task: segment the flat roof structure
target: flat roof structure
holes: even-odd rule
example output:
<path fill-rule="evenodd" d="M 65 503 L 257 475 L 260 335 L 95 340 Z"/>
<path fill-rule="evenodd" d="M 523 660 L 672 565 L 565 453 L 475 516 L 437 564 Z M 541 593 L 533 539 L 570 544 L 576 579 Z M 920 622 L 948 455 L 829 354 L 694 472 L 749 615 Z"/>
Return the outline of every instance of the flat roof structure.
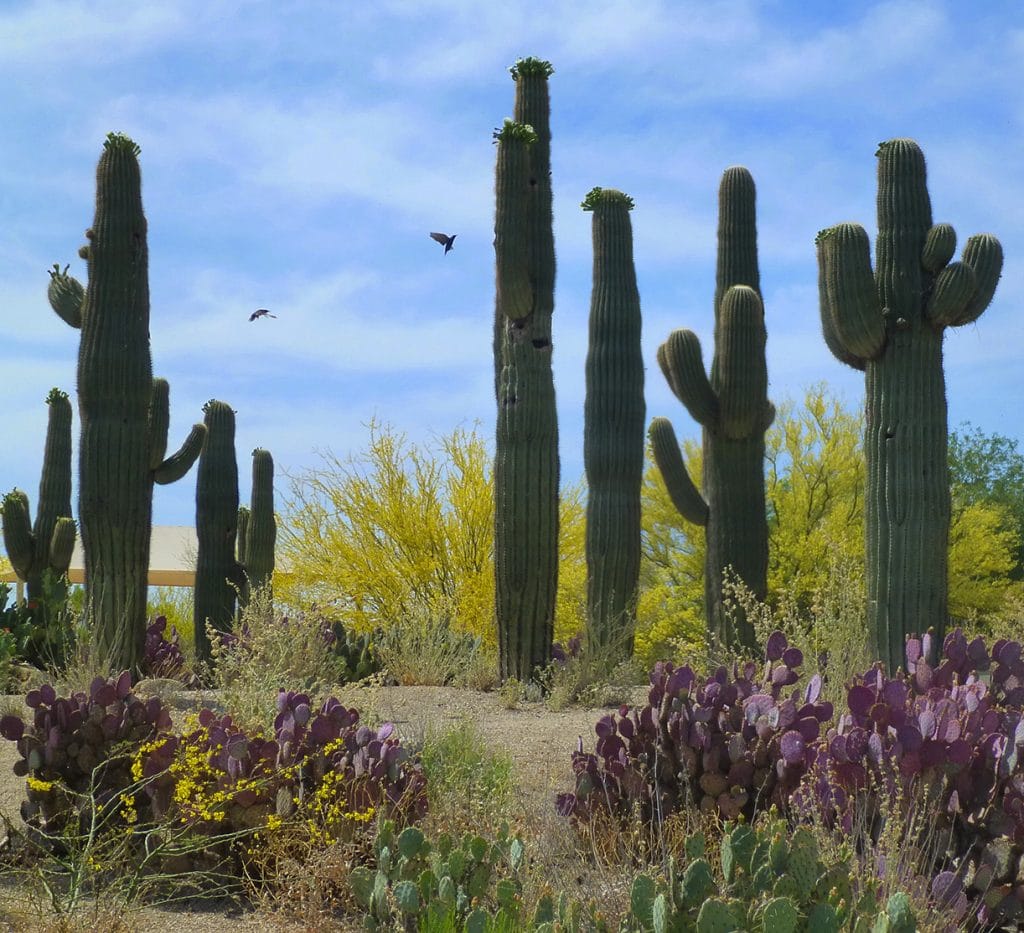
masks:
<path fill-rule="evenodd" d="M 150 565 L 147 582 L 152 586 L 194 586 L 195 576 L 195 561 L 198 545 L 195 528 L 191 526 L 158 526 L 152 528 L 150 555 Z M 73 584 L 84 584 L 84 557 L 80 537 L 76 542 L 68 573 L 69 582 Z M 0 581 L 12 583 L 19 582 L 13 570 L 0 571 Z"/>

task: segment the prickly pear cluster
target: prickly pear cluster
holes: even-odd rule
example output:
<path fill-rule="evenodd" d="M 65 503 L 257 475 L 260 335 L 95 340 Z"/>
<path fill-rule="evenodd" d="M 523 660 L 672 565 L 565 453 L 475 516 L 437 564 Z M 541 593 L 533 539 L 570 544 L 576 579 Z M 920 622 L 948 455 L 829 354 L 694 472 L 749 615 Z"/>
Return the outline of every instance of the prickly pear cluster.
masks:
<path fill-rule="evenodd" d="M 196 683 L 196 677 L 187 671 L 185 659 L 180 647 L 180 636 L 174 626 L 170 626 L 168 638 L 168 623 L 165 616 L 159 615 L 147 626 L 143 657 L 141 668 L 144 676 L 155 678 L 166 678 L 180 680 L 190 687 Z"/>
<path fill-rule="evenodd" d="M 950 841 L 942 855 L 946 865 L 955 868 L 954 879 L 974 899 L 979 919 L 1003 921 L 1024 915 L 1024 893 L 1017 883 L 1015 866 L 1024 853 L 1024 717 L 1021 710 L 1021 649 L 1019 643 L 1000 639 L 990 650 L 981 638 L 969 643 L 959 629 L 945 637 L 941 661 L 934 668 L 928 663 L 930 636 L 906 640 L 907 672 L 888 678 L 880 665 L 855 678 L 848 687 L 846 708 L 813 750 L 813 765 L 792 801 L 798 810 L 815 809 L 849 829 L 853 825 L 857 803 L 866 799 L 881 815 L 901 801 L 911 804 L 927 792 L 929 804 L 928 832 L 939 832 Z"/>
<path fill-rule="evenodd" d="M 375 646 L 382 634 L 380 630 L 359 634 L 345 627 L 341 622 L 325 620 L 323 624 L 323 639 L 326 646 L 339 660 L 344 669 L 340 673 L 340 683 L 356 682 L 380 671 L 383 665 Z"/>
<path fill-rule="evenodd" d="M 492 842 L 480 836 L 468 835 L 458 842 L 445 834 L 432 844 L 417 827 L 408 827 L 396 835 L 393 823 L 384 821 L 374 842 L 376 870 L 363 866 L 353 868 L 348 878 L 358 904 L 366 911 L 365 928 L 369 930 L 388 930 L 397 927 L 423 929 L 529 929 L 537 927 L 519 914 L 522 909 L 522 884 L 517 876 L 523 861 L 523 842 L 504 831 Z"/>
<path fill-rule="evenodd" d="M 19 716 L 8 715 L 0 719 L 0 735 L 17 743 L 18 758 L 13 767 L 15 775 L 29 778 L 26 801 L 22 804 L 22 815 L 27 823 L 57 832 L 77 808 L 82 794 L 88 793 L 97 803 L 104 804 L 132 783 L 129 758 L 114 752 L 127 744 L 134 747 L 170 732 L 171 716 L 158 697 L 143 701 L 131 693 L 131 676 L 127 671 L 109 681 L 97 676 L 87 692 L 80 692 L 61 698 L 49 683 L 28 692 L 25 702 L 33 712 L 27 725 Z"/>
<path fill-rule="evenodd" d="M 639 811 L 648 822 L 690 801 L 699 802 L 700 809 L 730 819 L 776 802 L 784 806 L 814 757 L 810 747 L 833 714 L 832 704 L 820 700 L 821 680 L 816 674 L 803 691 L 783 692 L 796 683 L 803 656 L 799 649 L 789 646 L 782 632 L 774 632 L 768 640 L 763 668 L 753 662 L 735 663 L 731 673 L 723 666 L 701 683 L 690 666 L 678 667 L 659 661 L 652 673 L 647 705 L 641 709 L 620 708 L 617 714 L 606 715 L 596 724 L 597 741 L 594 754 L 584 753 L 582 737 L 571 761 L 576 778 L 574 791 L 559 795 L 556 803 L 561 814 L 586 821 L 598 810 L 607 810 L 627 820 Z"/>
<path fill-rule="evenodd" d="M 665 877 L 658 882 L 646 874 L 636 876 L 631 890 L 630 911 L 622 926 L 623 931 L 697 931 L 701 933 L 742 930 L 770 933 L 794 933 L 798 930 L 821 931 L 915 930 L 914 918 L 905 895 L 896 893 L 880 911 L 877 894 L 870 882 L 857 892 L 852 889 L 849 857 L 825 864 L 814 834 L 804 825 L 791 832 L 784 819 L 771 819 L 752 827 L 745 824 L 726 826 L 716 858 L 707 851 L 707 839 L 698 833 L 685 841 L 686 869 L 680 872 L 672 859 Z M 883 925 L 898 917 L 905 925 Z"/>
<path fill-rule="evenodd" d="M 559 642 L 555 642 L 552 647 L 551 656 L 552 661 L 560 667 L 565 667 L 570 660 L 580 658 L 582 651 L 582 636 L 578 634 L 569 639 L 565 647 Z"/>

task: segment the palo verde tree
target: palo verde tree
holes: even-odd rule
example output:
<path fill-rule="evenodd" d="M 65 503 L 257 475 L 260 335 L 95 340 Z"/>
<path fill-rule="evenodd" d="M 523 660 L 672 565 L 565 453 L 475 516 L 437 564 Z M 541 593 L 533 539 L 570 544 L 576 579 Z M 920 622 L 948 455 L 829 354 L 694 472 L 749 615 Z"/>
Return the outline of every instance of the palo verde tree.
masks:
<path fill-rule="evenodd" d="M 620 646 L 626 657 L 632 654 L 641 553 L 641 500 L 645 439 L 644 367 L 641 346 L 641 310 L 634 265 L 631 221 L 632 199 L 617 190 L 593 188 L 584 200 L 583 209 L 593 213 L 593 278 L 589 324 L 584 429 L 584 463 L 588 488 L 586 536 L 588 637 L 592 647 Z"/>
<path fill-rule="evenodd" d="M 923 153 L 913 140 L 894 138 L 877 149 L 878 170 L 876 263 L 872 271 L 867 233 L 860 225 L 845 223 L 822 230 L 817 239 L 821 320 L 825 342 L 839 360 L 865 372 L 867 491 L 865 515 L 868 628 L 879 656 L 892 671 L 903 663 L 905 636 L 935 627 L 941 646 L 948 613 L 948 549 L 951 505 L 947 456 L 947 408 L 942 357 L 944 330 L 975 321 L 990 303 L 1000 276 L 1003 256 L 999 240 L 988 234 L 969 237 L 959 262 L 952 262 L 957 236 L 949 223 L 933 224 Z"/>
<path fill-rule="evenodd" d="M 494 134 L 497 145 L 495 238 L 496 269 L 495 352 L 497 419 L 494 474 L 495 494 L 495 579 L 500 679 L 528 679 L 550 659 L 558 579 L 559 464 L 557 418 L 552 367 L 551 319 L 554 307 L 555 255 L 553 242 L 548 79 L 553 70 L 550 63 L 527 57 L 510 69 L 516 84 L 515 117 Z"/>
<path fill-rule="evenodd" d="M 86 288 L 57 266 L 50 272 L 49 300 L 56 313 L 69 325 L 81 330 L 77 378 L 80 422 L 78 514 L 85 561 L 86 611 L 99 655 L 115 669 L 137 669 L 144 647 L 151 529 L 153 483 L 172 483 L 185 475 L 200 453 L 205 433 L 203 424 L 195 425 L 179 452 L 165 458 L 169 420 L 169 383 L 153 377 L 150 349 L 147 226 L 142 204 L 138 145 L 125 135 L 112 133 L 107 138 L 98 164 L 95 216 L 80 254 L 89 263 Z"/>
<path fill-rule="evenodd" d="M 705 527 L 705 608 L 709 633 L 724 645 L 754 648 L 754 630 L 740 609 L 728 609 L 723 598 L 724 575 L 730 567 L 756 598 L 763 600 L 767 592 L 768 534 L 765 507 L 764 474 L 765 433 L 774 418 L 774 408 L 767 398 L 766 336 L 763 306 L 759 291 L 754 180 L 744 167 L 726 169 L 720 185 L 714 340 L 715 346 L 710 378 L 706 375 L 698 336 L 688 329 L 675 330 L 658 349 L 657 360 L 672 390 L 703 429 L 703 496 L 687 473 L 671 423 L 665 418 L 654 418 L 649 430 L 653 454 L 675 506 L 688 521 Z"/>

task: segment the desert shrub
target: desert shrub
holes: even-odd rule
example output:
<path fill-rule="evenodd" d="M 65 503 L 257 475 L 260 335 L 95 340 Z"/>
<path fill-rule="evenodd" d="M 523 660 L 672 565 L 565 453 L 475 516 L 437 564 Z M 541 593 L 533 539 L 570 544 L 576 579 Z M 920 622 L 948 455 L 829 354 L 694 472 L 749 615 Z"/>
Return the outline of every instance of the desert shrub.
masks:
<path fill-rule="evenodd" d="M 550 710 L 557 711 L 576 704 L 591 707 L 619 706 L 630 701 L 637 687 L 645 682 L 646 676 L 638 661 L 631 657 L 623 659 L 623 647 L 630 635 L 626 630 L 596 649 L 579 634 L 570 639 L 564 647 L 559 641 L 552 646 L 552 662 L 542 671 L 539 679 L 545 704 Z"/>
<path fill-rule="evenodd" d="M 8 584 L 0 581 L 0 637 L 0 665 L 0 674 L 6 673 L 8 685 L 13 686 L 11 664 L 16 661 L 23 662 L 39 669 L 53 672 L 65 665 L 74 648 L 76 637 L 75 616 L 68 604 L 68 591 L 65 579 L 47 568 L 42 575 L 42 594 L 21 604 L 16 603 L 11 599 L 12 587 Z"/>
<path fill-rule="evenodd" d="M 466 721 L 439 733 L 427 734 L 419 754 L 427 780 L 431 825 L 449 832 L 464 831 L 496 831 L 502 822 L 511 819 L 514 801 L 514 780 L 512 760 L 507 754 L 490 752 L 473 723 Z"/>
<path fill-rule="evenodd" d="M 254 590 L 247 605 L 226 635 L 210 630 L 211 650 L 214 662 L 211 677 L 212 684 L 221 691 L 221 701 L 226 709 L 230 709 L 236 720 L 249 728 L 271 729 L 273 703 L 280 688 L 299 691 L 322 697 L 345 677 L 345 660 L 331 650 L 328 643 L 330 626 L 318 611 L 299 611 L 286 616 L 275 612 L 268 589 Z"/>
<path fill-rule="evenodd" d="M 481 660 L 488 664 L 492 658 L 496 670 L 496 656 L 483 648 L 482 638 L 456 627 L 453 616 L 442 607 L 432 607 L 417 600 L 408 605 L 401 615 L 379 631 L 376 649 L 381 664 L 400 685 L 437 685 L 464 684 Z"/>

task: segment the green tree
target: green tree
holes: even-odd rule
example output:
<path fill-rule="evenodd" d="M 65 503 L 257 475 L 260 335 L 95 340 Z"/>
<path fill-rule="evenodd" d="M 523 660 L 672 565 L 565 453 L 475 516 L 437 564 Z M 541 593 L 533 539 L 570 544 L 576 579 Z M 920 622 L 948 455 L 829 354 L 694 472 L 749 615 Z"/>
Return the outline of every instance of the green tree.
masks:
<path fill-rule="evenodd" d="M 486 645 L 496 649 L 493 486 L 490 450 L 475 431 L 457 430 L 429 445 L 413 445 L 386 425 L 371 422 L 368 448 L 345 459 L 323 453 L 323 466 L 292 477 L 279 526 L 278 563 L 291 571 L 274 577 L 276 601 L 301 608 L 316 604 L 358 632 L 428 615 L 448 619 L 454 628 L 480 636 Z M 560 549 L 562 563 L 556 608 L 555 637 L 564 641 L 582 628 L 586 598 L 586 573 L 584 557 L 584 511 L 582 487 L 562 490 Z"/>
<path fill-rule="evenodd" d="M 982 502 L 1002 509 L 1003 518 L 999 525 L 1000 530 L 1015 535 L 1017 543 L 1013 566 L 1008 575 L 1015 581 L 1024 580 L 1024 455 L 1018 451 L 1018 441 L 997 433 L 987 434 L 965 421 L 959 428 L 949 434 L 949 469 L 954 508 L 963 508 Z"/>

